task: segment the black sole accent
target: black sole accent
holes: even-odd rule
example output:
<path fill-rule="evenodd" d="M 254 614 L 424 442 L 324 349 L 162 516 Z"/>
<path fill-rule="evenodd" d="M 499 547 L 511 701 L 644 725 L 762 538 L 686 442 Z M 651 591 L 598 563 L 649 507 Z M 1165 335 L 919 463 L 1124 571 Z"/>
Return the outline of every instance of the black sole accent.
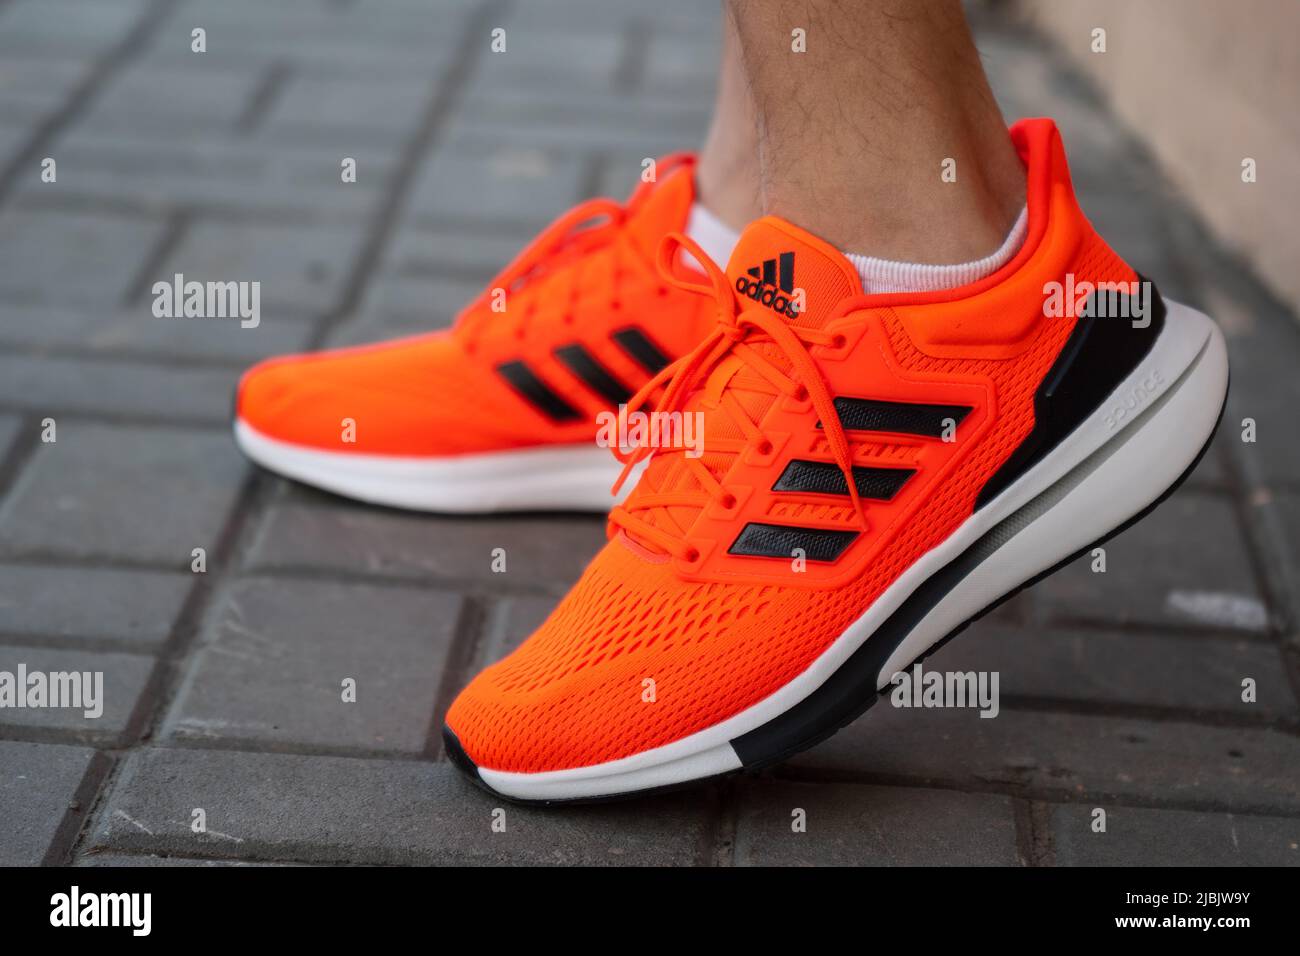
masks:
<path fill-rule="evenodd" d="M 1138 280 L 1150 289 L 1149 322 L 1144 328 L 1131 325 L 1131 297 L 1121 293 L 1093 293 L 1052 366 L 1034 394 L 1034 424 L 1029 434 L 980 490 L 975 503 L 978 511 L 1048 454 L 1098 408 L 1146 357 L 1165 326 L 1166 307 L 1154 285 L 1140 276 Z M 1097 316 L 1099 302 L 1109 302 L 1105 311 L 1119 314 Z"/>
<path fill-rule="evenodd" d="M 527 806 L 547 806 L 571 804 L 597 804 L 641 798 L 695 787 L 778 763 L 825 740 L 867 711 L 889 688 L 879 692 L 876 688 L 880 668 L 919 618 L 915 617 L 910 626 L 895 630 L 896 641 L 865 654 L 883 630 L 908 605 L 908 601 L 823 684 L 823 688 L 837 680 L 837 692 L 846 696 L 816 708 L 803 706 L 822 690 L 766 724 L 730 742 L 743 763 L 740 769 L 651 789 L 595 797 L 557 800 L 526 800 L 505 796 L 485 785 L 474 765 L 456 742 L 457 757 L 448 746 L 453 761 L 489 792 L 510 803 Z M 905 666 L 902 671 L 930 657 L 968 627 L 1010 599 L 1130 528 L 1155 510 L 1187 481 L 1211 446 L 1226 408 L 1227 389 L 1212 431 L 1188 467 L 1157 498 L 1122 523 L 986 605 Z M 950 567 L 986 540 L 987 535 L 960 556 L 921 585 L 918 592 L 948 572 Z M 954 571 L 946 577 L 950 587 L 967 574 Z M 788 729 L 777 725 L 788 717 L 794 721 Z M 874 668 L 862 666 L 872 660 L 878 661 Z M 453 740 L 455 735 L 445 728 L 443 734 Z M 852 672 L 841 678 L 840 674 L 852 666 Z M 868 670 L 867 684 L 864 688 L 863 672 Z"/>

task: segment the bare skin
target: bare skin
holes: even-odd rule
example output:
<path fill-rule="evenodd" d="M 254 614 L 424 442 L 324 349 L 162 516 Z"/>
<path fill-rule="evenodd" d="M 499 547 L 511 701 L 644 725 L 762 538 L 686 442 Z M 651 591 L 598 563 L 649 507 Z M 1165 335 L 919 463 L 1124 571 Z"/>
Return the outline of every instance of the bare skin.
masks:
<path fill-rule="evenodd" d="M 699 167 L 700 199 L 718 216 L 737 229 L 763 214 L 775 214 L 813 232 L 842 250 L 888 259 L 937 264 L 966 262 L 986 256 L 1000 247 L 1025 201 L 1024 172 L 991 91 L 959 0 L 723 0 L 725 33 L 715 114 Z M 794 29 L 805 31 L 806 53 L 792 52 Z M 945 160 L 955 160 L 955 182 L 944 182 Z"/>

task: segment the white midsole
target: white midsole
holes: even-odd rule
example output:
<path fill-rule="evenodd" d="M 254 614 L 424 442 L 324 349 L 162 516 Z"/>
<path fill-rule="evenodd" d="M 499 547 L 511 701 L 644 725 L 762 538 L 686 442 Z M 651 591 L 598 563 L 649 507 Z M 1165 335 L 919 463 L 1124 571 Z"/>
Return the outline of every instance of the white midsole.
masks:
<path fill-rule="evenodd" d="M 958 557 L 990 530 L 1052 487 L 1111 440 L 1141 434 L 1142 440 L 1128 440 L 1082 480 L 958 584 L 928 612 L 879 671 L 877 688 L 965 621 L 1002 596 L 1119 525 L 1157 499 L 1192 462 L 1215 426 L 1227 387 L 1227 357 L 1222 335 L 1209 317 L 1179 303 L 1167 302 L 1166 326 L 1146 358 L 1091 415 L 1044 458 L 968 520 L 946 540 L 916 561 L 840 636 L 805 671 L 771 695 L 722 722 L 661 747 L 598 765 L 539 773 L 517 773 L 478 768 L 486 785 L 509 797 L 526 800 L 558 800 L 596 797 L 656 788 L 739 769 L 743 764 L 730 742 L 786 712 L 820 687 L 925 580 Z M 1152 408 L 1194 363 L 1195 367 L 1136 433 L 1127 427 Z M 1116 422 L 1116 412 L 1135 391 L 1142 396 L 1137 406 Z"/>
<path fill-rule="evenodd" d="M 274 439 L 237 418 L 233 427 L 237 445 L 252 460 L 274 472 L 334 493 L 366 502 L 416 510 L 455 513 L 478 513 L 537 510 L 566 510 L 606 512 L 633 487 L 643 462 L 624 484 L 619 497 L 609 492 L 622 467 L 608 449 L 592 444 L 532 448 L 450 457 L 409 457 L 325 451 Z"/>

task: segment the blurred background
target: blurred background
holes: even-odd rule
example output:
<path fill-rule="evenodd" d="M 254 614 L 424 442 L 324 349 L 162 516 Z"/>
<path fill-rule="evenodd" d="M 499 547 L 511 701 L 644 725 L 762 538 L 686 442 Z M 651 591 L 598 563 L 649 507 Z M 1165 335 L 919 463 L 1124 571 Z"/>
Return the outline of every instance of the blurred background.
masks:
<path fill-rule="evenodd" d="M 408 515 L 350 504 L 253 471 L 236 452 L 227 432 L 232 388 L 243 368 L 261 356 L 439 328 L 539 227 L 586 195 L 628 193 L 645 157 L 698 146 L 708 120 L 719 26 L 717 5 L 701 0 L 0 0 L 0 666 L 103 671 L 106 713 L 93 722 L 67 711 L 0 710 L 0 863 L 392 862 L 877 863 L 1294 863 L 1297 857 L 1300 467 L 1294 412 L 1300 402 L 1296 182 L 1299 5 L 1281 0 L 1010 0 L 969 5 L 982 54 L 1007 118 L 1048 114 L 1060 122 L 1083 206 L 1118 251 L 1170 295 L 1215 315 L 1231 338 L 1234 391 L 1216 444 L 1188 484 L 1150 518 L 1110 543 L 1107 574 L 1080 562 L 1016 598 L 933 658 L 935 667 L 1000 669 L 1003 710 L 997 721 L 949 712 L 873 712 L 821 746 L 765 774 L 651 802 L 517 815 L 507 837 L 483 839 L 488 802 L 444 761 L 438 729 L 450 698 L 469 675 L 525 638 L 604 540 L 600 517 L 522 515 L 479 520 Z M 178 272 L 190 280 L 260 280 L 262 322 L 154 319 L 150 286 Z M 1090 809 L 1106 805 L 1124 838 L 1091 839 Z M 792 842 L 789 806 L 805 806 L 818 825 Z M 339 675 L 355 677 L 365 692 L 339 712 Z M 508 548 L 510 574 L 489 573 L 494 547 Z M 207 807 L 212 833 L 190 830 L 192 808 Z M 507 52 L 491 53 L 490 31 L 507 30 Z M 357 182 L 341 183 L 340 163 L 356 159 Z M 1241 701 L 1241 679 L 1257 682 L 1257 702 Z M 1256 160 L 1257 182 L 1242 182 L 1242 159 Z"/>

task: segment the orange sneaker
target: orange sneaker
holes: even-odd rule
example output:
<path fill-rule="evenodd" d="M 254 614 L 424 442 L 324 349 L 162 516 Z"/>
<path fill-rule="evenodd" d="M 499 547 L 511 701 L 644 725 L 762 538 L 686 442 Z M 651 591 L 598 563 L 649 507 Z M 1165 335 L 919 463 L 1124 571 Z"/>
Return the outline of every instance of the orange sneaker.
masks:
<path fill-rule="evenodd" d="M 609 516 L 610 540 L 546 621 L 519 649 L 475 678 L 449 709 L 444 736 L 450 757 L 494 793 L 524 801 L 591 799 L 651 790 L 777 761 L 823 739 L 864 711 L 899 672 L 1000 600 L 1142 515 L 1178 483 L 1210 440 L 1226 395 L 1228 371 L 1223 337 L 1207 316 L 1161 298 L 1101 240 L 1076 206 L 1059 135 L 1048 119 L 1017 123 L 1011 134 L 1028 171 L 1028 235 L 1021 251 L 994 275 L 964 287 L 935 293 L 863 295 L 857 273 L 843 254 L 780 218 L 761 219 L 742 235 L 727 273 L 709 270 L 719 322 L 671 372 L 658 411 L 698 411 L 704 415 L 704 455 L 693 459 L 681 449 L 657 449 L 632 495 Z"/>
<path fill-rule="evenodd" d="M 693 158 L 682 155 L 658 161 L 658 184 L 642 184 L 625 206 L 606 199 L 583 203 L 551 225 L 459 315 L 452 329 L 383 344 L 278 358 L 259 364 L 244 375 L 237 391 L 234 426 L 236 441 L 249 458 L 275 472 L 342 495 L 392 506 L 452 512 L 545 509 L 608 510 L 619 463 L 596 443 L 599 412 L 611 410 L 702 338 L 714 321 L 706 301 L 670 286 L 655 269 L 655 253 L 664 234 L 684 228 L 694 199 Z M 680 276 L 699 275 L 686 265 L 678 265 Z"/>

